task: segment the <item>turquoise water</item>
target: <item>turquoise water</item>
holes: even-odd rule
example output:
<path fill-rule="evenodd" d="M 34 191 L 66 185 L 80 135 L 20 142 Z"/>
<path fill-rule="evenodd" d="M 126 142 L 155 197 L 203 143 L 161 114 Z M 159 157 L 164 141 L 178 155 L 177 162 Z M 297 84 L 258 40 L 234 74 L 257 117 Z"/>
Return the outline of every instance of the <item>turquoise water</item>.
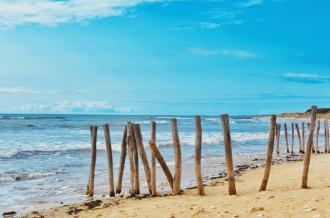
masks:
<path fill-rule="evenodd" d="M 173 167 L 173 151 L 170 125 L 169 121 L 173 116 L 112 116 L 90 115 L 0 115 L 0 124 L 1 128 L 0 137 L 0 212 L 12 210 L 19 211 L 24 211 L 49 207 L 58 205 L 62 202 L 67 203 L 86 199 L 84 194 L 88 176 L 90 157 L 90 125 L 99 125 L 97 149 L 98 148 L 95 185 L 97 198 L 108 194 L 107 179 L 107 167 L 102 125 L 106 123 L 110 124 L 111 139 L 114 153 L 115 175 L 116 180 L 121 139 L 124 126 L 127 121 L 140 123 L 147 154 L 150 153 L 147 142 L 150 138 L 150 120 L 157 121 L 157 145 L 170 166 Z M 245 116 L 230 117 L 231 132 L 233 144 L 234 164 L 247 163 L 257 157 L 264 157 L 268 136 L 269 117 Z M 205 176 L 212 176 L 225 169 L 223 153 L 223 138 L 221 130 L 220 118 L 216 116 L 202 117 L 203 139 L 203 172 Z M 193 162 L 195 135 L 193 116 L 175 116 L 177 120 L 180 139 L 182 147 L 183 171 L 183 186 L 194 185 Z M 129 180 L 127 159 L 124 180 L 124 191 L 127 192 Z M 159 167 L 157 173 L 158 184 L 166 181 Z M 281 150 L 284 150 L 284 145 L 281 139 Z M 142 170 L 140 177 L 143 181 L 144 174 Z"/>

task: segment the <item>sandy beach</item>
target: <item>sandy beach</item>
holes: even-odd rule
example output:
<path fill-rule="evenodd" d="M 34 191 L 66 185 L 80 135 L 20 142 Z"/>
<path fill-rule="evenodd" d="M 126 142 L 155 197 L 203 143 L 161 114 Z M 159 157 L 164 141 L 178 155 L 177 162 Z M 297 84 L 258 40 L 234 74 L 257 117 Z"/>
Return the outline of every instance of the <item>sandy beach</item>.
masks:
<path fill-rule="evenodd" d="M 312 156 L 308 183 L 310 188 L 305 190 L 300 188 L 303 165 L 302 161 L 272 165 L 267 191 L 263 192 L 257 192 L 263 175 L 263 168 L 248 171 L 243 173 L 243 175 L 236 177 L 237 196 L 229 196 L 227 193 L 227 182 L 223 179 L 213 180 L 212 185 L 205 187 L 206 196 L 197 196 L 195 189 L 189 190 L 184 190 L 183 194 L 176 196 L 163 194 L 163 196 L 151 198 L 129 198 L 117 197 L 113 199 L 104 199 L 90 203 L 81 203 L 73 205 L 67 205 L 42 211 L 29 213 L 26 217 L 108 217 L 316 217 L 330 217 L 330 175 L 327 168 L 330 164 L 330 159 L 328 154 L 320 154 Z"/>

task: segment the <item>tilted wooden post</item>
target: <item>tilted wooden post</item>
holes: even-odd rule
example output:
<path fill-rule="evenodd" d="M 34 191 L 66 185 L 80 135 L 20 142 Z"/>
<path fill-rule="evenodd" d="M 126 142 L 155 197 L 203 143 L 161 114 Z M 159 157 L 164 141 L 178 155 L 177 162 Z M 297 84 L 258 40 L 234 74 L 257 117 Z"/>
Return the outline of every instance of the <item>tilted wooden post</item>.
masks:
<path fill-rule="evenodd" d="M 311 113 L 311 123 L 309 131 L 307 144 L 306 153 L 304 157 L 304 167 L 302 179 L 302 183 L 301 188 L 306 189 L 307 189 L 307 184 L 309 168 L 311 155 L 313 142 L 313 137 L 315 126 L 316 116 L 317 108 L 316 106 L 312 106 Z"/>
<path fill-rule="evenodd" d="M 145 173 L 148 187 L 149 193 L 152 194 L 151 174 L 151 172 L 149 164 L 146 153 L 144 148 L 142 136 L 140 126 L 139 124 L 134 124 L 133 127 L 135 137 L 135 141 L 137 146 L 137 148 L 140 158 L 141 158 Z"/>
<path fill-rule="evenodd" d="M 171 119 L 172 141 L 174 141 L 173 142 L 175 157 L 175 171 L 174 176 L 173 191 L 175 195 L 179 194 L 180 193 L 181 183 L 181 147 L 180 143 L 179 138 L 177 127 L 177 121 L 174 117 L 174 119 Z"/>
<path fill-rule="evenodd" d="M 156 187 L 156 157 L 152 149 L 150 147 L 151 157 L 151 174 L 152 192 L 152 196 L 156 196 L 157 192 Z M 156 122 L 152 121 L 151 122 L 151 139 L 156 145 Z"/>
<path fill-rule="evenodd" d="M 284 127 L 284 131 L 285 137 L 286 147 L 287 153 L 290 153 L 289 149 L 288 136 L 287 129 L 287 125 L 285 122 Z"/>
<path fill-rule="evenodd" d="M 302 148 L 304 154 L 305 152 L 305 124 L 306 123 L 302 122 Z"/>
<path fill-rule="evenodd" d="M 111 142 L 109 125 L 107 124 L 106 123 L 103 127 L 104 131 L 104 136 L 106 147 L 107 156 L 108 162 L 108 171 L 109 187 L 109 193 L 110 197 L 114 197 L 115 195 L 114 179 L 113 172 L 113 162 L 112 149 Z"/>
<path fill-rule="evenodd" d="M 139 158 L 137 146 L 136 141 L 136 137 L 134 133 L 134 128 L 133 130 L 133 157 L 134 161 L 135 177 L 134 182 L 135 190 L 135 194 L 140 194 L 140 188 L 139 171 Z M 132 129 L 133 127 L 136 124 L 132 124 Z"/>
<path fill-rule="evenodd" d="M 316 133 L 316 149 L 317 153 L 320 153 L 319 146 L 319 138 L 320 124 L 320 120 L 317 120 Z"/>
<path fill-rule="evenodd" d="M 201 169 L 201 156 L 202 138 L 202 137 L 201 116 L 195 116 L 195 132 L 196 136 L 195 141 L 195 174 L 196 178 L 198 195 L 205 195 L 203 181 Z"/>
<path fill-rule="evenodd" d="M 314 142 L 314 138 L 313 136 L 312 149 L 312 153 L 315 153 Z M 311 125 L 309 121 L 307 124 L 308 131 L 308 133 Z"/>
<path fill-rule="evenodd" d="M 270 171 L 272 163 L 272 159 L 274 143 L 275 135 L 276 116 L 277 115 L 272 115 L 270 119 L 269 135 L 268 139 L 268 143 L 267 156 L 265 168 L 264 175 L 259 191 L 265 191 L 266 189 L 270 173 Z"/>
<path fill-rule="evenodd" d="M 304 153 L 304 150 L 302 149 L 302 145 L 300 132 L 298 123 L 295 124 L 295 125 L 298 137 L 299 145 L 299 149 L 300 147 L 299 151 L 300 153 Z"/>
<path fill-rule="evenodd" d="M 228 189 L 229 195 L 236 195 L 235 179 L 234 174 L 232 153 L 232 149 L 231 138 L 229 122 L 229 118 L 227 114 L 223 114 L 222 116 L 221 114 L 221 120 L 224 138 L 224 143 L 226 162 L 227 169 L 228 181 L 229 184 Z"/>
<path fill-rule="evenodd" d="M 280 138 L 281 124 L 276 124 L 276 153 L 279 154 L 280 154 L 279 143 L 280 145 Z"/>
<path fill-rule="evenodd" d="M 89 177 L 86 194 L 90 197 L 92 197 L 94 194 L 94 186 L 95 170 L 96 160 L 96 156 L 97 148 L 96 150 L 97 138 L 97 131 L 98 127 L 96 126 L 92 126 L 90 127 L 91 129 L 91 153 L 90 170 Z"/>
<path fill-rule="evenodd" d="M 133 132 L 132 123 L 128 123 L 127 126 L 127 145 L 129 157 L 130 167 L 130 194 L 131 196 L 135 196 L 136 192 L 136 188 L 135 183 L 136 177 L 135 173 L 136 173 L 135 167 L 134 156 L 134 136 Z"/>
<path fill-rule="evenodd" d="M 156 158 L 158 162 L 162 168 L 170 186 L 173 192 L 173 177 L 166 163 L 166 162 L 158 149 L 156 145 L 155 141 L 151 140 L 149 142 L 150 147 L 152 151 L 155 155 Z"/>
<path fill-rule="evenodd" d="M 294 149 L 293 151 L 294 145 L 294 123 L 293 122 L 291 123 L 292 135 L 291 133 L 292 138 L 291 151 L 292 156 L 294 153 Z"/>
<path fill-rule="evenodd" d="M 118 176 L 118 180 L 117 184 L 116 191 L 117 194 L 121 193 L 122 189 L 123 174 L 124 172 L 125 165 L 125 161 L 127 153 L 127 125 L 125 125 L 123 133 L 121 148 L 120 158 L 119 169 Z"/>

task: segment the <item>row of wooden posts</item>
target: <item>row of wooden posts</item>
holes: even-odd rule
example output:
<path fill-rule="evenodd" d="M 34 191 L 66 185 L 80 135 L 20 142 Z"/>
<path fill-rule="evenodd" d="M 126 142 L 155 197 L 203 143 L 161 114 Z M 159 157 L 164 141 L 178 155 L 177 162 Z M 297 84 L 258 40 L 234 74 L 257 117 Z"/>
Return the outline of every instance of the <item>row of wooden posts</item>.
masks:
<path fill-rule="evenodd" d="M 292 121 L 291 126 L 291 152 L 290 152 L 290 148 L 288 136 L 288 130 L 287 125 L 286 123 L 282 124 L 284 125 L 284 133 L 286 149 L 286 153 L 290 153 L 293 155 L 294 153 L 294 145 L 295 129 L 298 138 L 299 146 L 299 153 L 304 154 L 305 152 L 305 124 L 303 121 L 301 124 L 301 133 L 300 131 L 299 124 L 297 123 L 293 123 Z M 319 136 L 320 132 L 321 122 L 320 120 L 317 120 L 315 130 L 315 145 L 313 140 L 312 148 L 312 152 L 315 153 L 321 153 L 320 147 L 319 144 Z M 326 153 L 330 152 L 329 145 L 329 133 L 328 120 L 324 118 L 324 152 Z M 281 128 L 281 124 L 277 123 L 276 126 L 276 135 L 275 133 L 276 141 L 276 153 L 280 155 L 280 140 Z M 310 128 L 310 124 L 308 121 L 307 126 L 308 132 Z"/>
<path fill-rule="evenodd" d="M 139 156 L 142 162 L 148 186 L 148 190 L 151 196 L 156 196 L 157 192 L 156 187 L 156 159 L 163 170 L 172 191 L 174 195 L 180 194 L 181 188 L 181 149 L 177 125 L 177 121 L 175 118 L 170 120 L 174 151 L 175 163 L 175 171 L 173 176 L 162 155 L 156 145 L 156 122 L 151 121 L 151 132 L 149 144 L 151 153 L 151 168 L 146 153 L 143 143 L 140 125 L 134 123 L 128 122 L 124 129 L 122 141 L 117 185 L 115 190 L 113 170 L 113 163 L 109 124 L 103 125 L 109 170 L 109 177 L 110 197 L 115 196 L 115 192 L 118 194 L 122 192 L 123 175 L 125 166 L 125 160 L 128 152 L 130 175 L 130 195 L 133 196 L 140 194 L 139 174 Z M 232 154 L 232 147 L 229 120 L 229 116 L 225 114 L 221 116 L 221 121 L 224 139 L 225 156 L 227 169 L 228 184 L 228 192 L 231 196 L 236 194 L 233 159 Z M 267 155 L 264 176 L 259 191 L 265 191 L 267 186 L 271 168 L 275 137 L 277 136 L 277 145 L 278 143 L 280 126 L 276 122 L 276 115 L 272 115 L 270 119 L 270 123 L 268 141 Z M 195 144 L 195 172 L 197 187 L 197 191 L 199 195 L 205 195 L 202 176 L 201 159 L 202 137 L 201 116 L 195 116 L 195 131 L 196 135 Z M 307 145 L 304 156 L 304 167 L 301 188 L 307 188 L 307 183 L 309 166 L 313 145 L 313 138 L 316 121 L 316 113 L 317 107 L 313 106 L 311 112 L 310 124 Z M 97 126 L 91 126 L 91 139 L 92 143 L 91 156 L 90 171 L 86 194 L 91 197 L 94 193 L 94 181 L 96 157 Z M 288 148 L 286 125 L 284 125 L 286 138 L 287 150 Z M 297 128 L 299 138 L 299 131 Z"/>

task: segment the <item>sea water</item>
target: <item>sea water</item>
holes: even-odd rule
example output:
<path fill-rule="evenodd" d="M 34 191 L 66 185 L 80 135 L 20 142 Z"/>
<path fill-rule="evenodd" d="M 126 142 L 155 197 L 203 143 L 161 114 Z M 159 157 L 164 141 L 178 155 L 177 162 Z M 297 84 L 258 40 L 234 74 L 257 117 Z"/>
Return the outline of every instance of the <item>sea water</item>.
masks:
<path fill-rule="evenodd" d="M 97 159 L 95 181 L 95 193 L 97 198 L 108 197 L 109 190 L 107 181 L 108 175 L 103 130 L 102 125 L 106 123 L 110 124 L 110 130 L 114 161 L 115 185 L 117 182 L 117 178 L 121 143 L 124 126 L 128 121 L 140 123 L 144 144 L 150 161 L 150 150 L 147 142 L 150 138 L 150 121 L 155 120 L 157 124 L 157 145 L 172 171 L 173 170 L 174 160 L 174 155 L 170 125 L 170 119 L 176 117 L 181 145 L 183 168 L 182 187 L 195 186 L 194 173 L 194 167 L 195 121 L 193 116 L 123 116 L 99 115 L 0 115 L 0 212 L 10 211 L 25 212 L 78 201 L 86 200 L 85 192 L 88 179 L 90 156 L 90 125 L 98 125 Z M 266 153 L 269 125 L 269 116 L 232 116 L 230 120 L 231 135 L 233 148 L 234 162 L 235 166 L 244 163 L 248 164 L 257 158 L 264 158 Z M 207 178 L 225 170 L 225 166 L 223 142 L 223 135 L 219 116 L 202 116 L 202 123 L 203 132 L 202 157 L 203 176 Z M 167 190 L 166 179 L 158 165 L 157 170 L 157 177 L 158 191 Z M 123 186 L 123 191 L 128 193 L 129 183 L 129 162 L 127 157 Z M 141 161 L 140 162 L 141 191 L 145 192 L 145 178 Z M 281 143 L 281 153 L 285 150 L 282 124 Z M 298 152 L 298 141 L 295 137 L 296 152 Z M 291 134 L 291 126 L 288 121 L 289 138 Z M 321 134 L 320 143 L 324 140 Z"/>

